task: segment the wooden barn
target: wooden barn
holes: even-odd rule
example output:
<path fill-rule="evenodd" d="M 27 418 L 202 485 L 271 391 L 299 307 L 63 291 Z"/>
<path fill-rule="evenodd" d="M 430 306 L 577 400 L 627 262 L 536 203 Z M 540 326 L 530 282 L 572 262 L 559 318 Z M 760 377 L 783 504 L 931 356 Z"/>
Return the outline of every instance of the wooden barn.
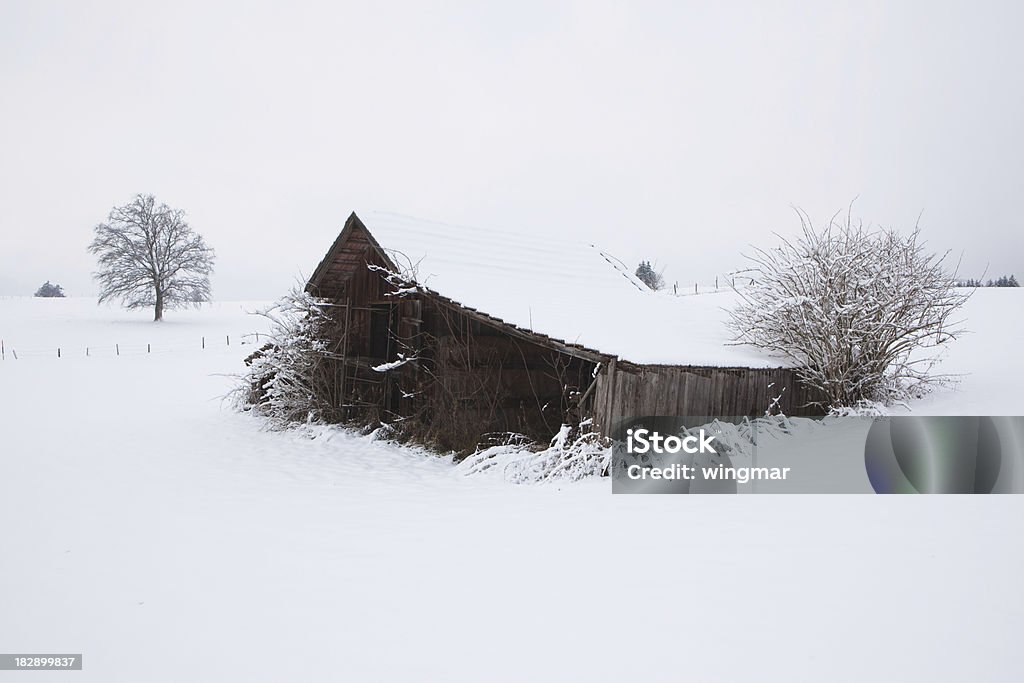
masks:
<path fill-rule="evenodd" d="M 808 413 L 809 396 L 790 369 L 751 350 L 728 344 L 722 308 L 731 299 L 713 294 L 677 297 L 651 293 L 622 263 L 593 246 L 416 220 L 389 214 L 371 214 L 364 223 L 354 212 L 306 285 L 306 291 L 324 300 L 334 322 L 330 336 L 334 380 L 331 400 L 341 421 L 401 423 L 422 439 L 447 449 L 470 450 L 492 433 L 517 433 L 548 440 L 561 426 L 590 418 L 607 434 L 620 418 L 642 415 L 761 415 L 774 400 L 786 414 Z"/>

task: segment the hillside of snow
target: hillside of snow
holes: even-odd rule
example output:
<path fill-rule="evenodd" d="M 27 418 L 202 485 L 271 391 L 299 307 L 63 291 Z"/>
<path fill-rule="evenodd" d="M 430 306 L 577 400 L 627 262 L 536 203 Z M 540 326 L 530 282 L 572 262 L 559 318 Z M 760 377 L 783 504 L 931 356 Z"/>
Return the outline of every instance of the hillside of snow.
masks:
<path fill-rule="evenodd" d="M 247 304 L 226 303 L 175 313 L 156 326 L 145 312 L 128 313 L 83 300 L 0 299 L 0 333 L 7 354 L 0 364 L 0 644 L 4 652 L 84 654 L 84 671 L 7 675 L 37 681 L 564 681 L 679 680 L 712 681 L 1020 681 L 1024 671 L 1014 643 L 1024 628 L 1024 499 L 1020 496 L 613 496 L 605 479 L 560 486 L 514 486 L 492 476 L 464 477 L 448 460 L 333 429 L 301 434 L 263 432 L 257 420 L 231 411 L 221 400 L 251 346 L 248 335 L 265 332 Z M 1019 308 L 1011 292 L 985 290 L 972 300 L 967 311 L 973 334 L 958 344 L 948 363 L 957 371 L 974 370 L 957 391 L 937 395 L 919 408 L 1023 414 Z"/>
<path fill-rule="evenodd" d="M 964 304 L 962 318 L 967 332 L 949 346 L 946 355 L 935 371 L 953 376 L 954 386 L 949 390 L 939 390 L 922 400 L 911 404 L 912 413 L 941 415 L 1024 415 L 1024 395 L 1018 390 L 1024 383 L 1024 288 L 979 288 L 971 290 L 971 298 Z"/>

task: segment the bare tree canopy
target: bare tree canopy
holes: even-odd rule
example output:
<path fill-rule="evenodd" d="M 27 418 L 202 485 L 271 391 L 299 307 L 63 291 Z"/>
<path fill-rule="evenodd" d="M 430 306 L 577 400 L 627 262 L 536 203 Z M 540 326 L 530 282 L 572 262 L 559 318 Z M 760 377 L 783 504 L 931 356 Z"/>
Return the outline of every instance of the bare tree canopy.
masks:
<path fill-rule="evenodd" d="M 938 358 L 936 351 L 956 338 L 962 331 L 956 312 L 967 297 L 955 289 L 955 272 L 947 271 L 946 256 L 930 253 L 921 241 L 918 228 L 906 236 L 889 229 L 870 230 L 847 215 L 844 220 L 833 219 L 825 229 L 815 229 L 807 215 L 798 211 L 802 228 L 799 238 L 751 255 L 750 286 L 737 290 L 743 302 L 732 314 L 731 322 L 737 341 L 775 352 L 794 361 L 803 380 L 823 395 L 822 403 L 833 408 L 854 407 L 868 403 L 887 403 L 923 393 L 944 378 L 931 373 Z"/>
<path fill-rule="evenodd" d="M 112 208 L 107 221 L 94 227 L 95 237 L 87 249 L 98 258 L 99 269 L 94 275 L 101 288 L 98 301 L 119 300 L 129 309 L 154 307 L 154 321 L 162 320 L 164 309 L 196 304 L 210 300 L 209 275 L 213 272 L 214 252 L 188 224 L 183 211 L 171 208 L 164 204 L 157 205 L 154 196 L 139 194 L 128 205 Z"/>

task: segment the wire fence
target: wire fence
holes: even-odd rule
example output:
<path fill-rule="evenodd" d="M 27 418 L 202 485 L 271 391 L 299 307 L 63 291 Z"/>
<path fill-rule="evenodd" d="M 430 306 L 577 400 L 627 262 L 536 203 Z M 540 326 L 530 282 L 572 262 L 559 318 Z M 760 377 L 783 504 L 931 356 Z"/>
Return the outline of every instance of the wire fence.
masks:
<path fill-rule="evenodd" d="M 687 283 L 681 281 L 665 282 L 662 287 L 662 291 L 667 291 L 677 296 L 681 296 L 728 291 L 745 288 L 754 282 L 752 278 L 746 274 L 730 274 L 717 277 L 712 281 L 700 283 L 695 282 Z"/>
<path fill-rule="evenodd" d="M 266 333 L 254 332 L 237 334 L 201 335 L 193 340 L 178 339 L 153 342 L 110 343 L 91 345 L 74 344 L 45 347 L 19 347 L 9 344 L 0 338 L 0 362 L 47 358 L 56 360 L 69 358 L 92 357 L 115 357 L 203 351 L 208 349 L 225 348 L 233 346 L 251 346 L 257 348 L 271 340 Z"/>

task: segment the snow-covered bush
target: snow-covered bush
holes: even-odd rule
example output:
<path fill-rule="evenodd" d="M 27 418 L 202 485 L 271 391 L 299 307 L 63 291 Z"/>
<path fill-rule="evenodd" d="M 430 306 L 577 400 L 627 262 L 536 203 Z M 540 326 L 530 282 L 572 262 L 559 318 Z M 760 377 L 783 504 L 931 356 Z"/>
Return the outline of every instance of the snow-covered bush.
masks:
<path fill-rule="evenodd" d="M 34 294 L 35 297 L 50 298 L 64 298 L 65 294 L 62 288 L 59 284 L 52 284 L 47 280 Z"/>
<path fill-rule="evenodd" d="M 333 321 L 316 298 L 297 288 L 293 289 L 269 308 L 256 312 L 270 321 L 270 341 L 246 359 L 248 369 L 241 377 L 234 393 L 236 404 L 243 410 L 252 410 L 266 417 L 271 428 L 283 428 L 299 423 L 317 422 L 327 418 L 330 410 L 330 373 L 326 366 L 330 356 L 324 331 Z"/>
<path fill-rule="evenodd" d="M 750 285 L 737 290 L 742 302 L 730 317 L 736 341 L 774 352 L 794 361 L 804 382 L 821 394 L 820 404 L 833 408 L 874 402 L 887 403 L 920 395 L 947 378 L 932 373 L 939 348 L 951 342 L 963 331 L 956 312 L 967 296 L 955 290 L 955 273 L 946 271 L 947 254 L 936 255 L 927 251 L 917 228 L 907 236 L 890 229 L 871 230 L 849 218 L 831 221 L 825 229 L 816 229 L 804 212 L 800 212 L 801 236 L 766 250 L 758 250 L 751 256 Z"/>
<path fill-rule="evenodd" d="M 500 472 L 507 481 L 524 484 L 551 481 L 576 481 L 592 476 L 599 476 L 605 473 L 611 461 L 612 446 L 593 429 L 590 421 L 586 420 L 576 427 L 563 425 L 547 447 L 541 450 L 529 447 L 524 439 L 508 438 L 504 443 L 483 449 L 463 460 L 458 467 L 467 474 L 476 474 L 486 472 Z"/>
<path fill-rule="evenodd" d="M 641 261 L 635 272 L 636 277 L 651 289 L 656 291 L 664 288 L 664 279 L 662 274 L 655 270 L 649 261 Z"/>

